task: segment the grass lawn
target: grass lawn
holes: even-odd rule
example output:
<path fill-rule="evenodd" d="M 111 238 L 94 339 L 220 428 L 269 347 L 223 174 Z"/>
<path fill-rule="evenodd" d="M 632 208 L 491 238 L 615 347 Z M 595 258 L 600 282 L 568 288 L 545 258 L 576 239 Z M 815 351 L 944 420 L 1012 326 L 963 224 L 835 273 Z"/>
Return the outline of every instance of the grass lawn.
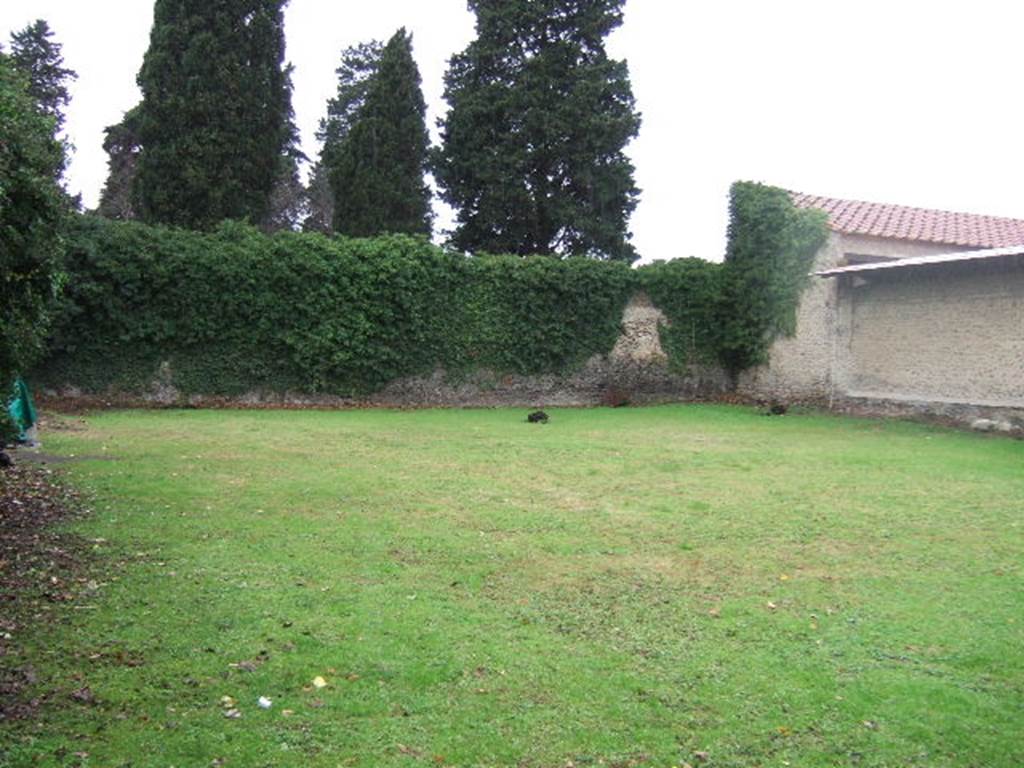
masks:
<path fill-rule="evenodd" d="M 525 410 L 304 412 L 113 412 L 90 416 L 81 430 L 44 434 L 47 452 L 91 458 L 65 465 L 70 480 L 95 494 L 95 514 L 73 526 L 113 563 L 91 591 L 31 633 L 27 653 L 43 684 L 69 692 L 87 685 L 96 701 L 45 707 L 38 722 L 0 726 L 0 765 L 223 766 L 696 766 L 1021 766 L 1024 752 L 1024 443 L 916 425 L 811 415 L 765 418 L 748 409 L 708 405 L 611 410 L 552 410 L 549 425 L 526 425 Z"/>

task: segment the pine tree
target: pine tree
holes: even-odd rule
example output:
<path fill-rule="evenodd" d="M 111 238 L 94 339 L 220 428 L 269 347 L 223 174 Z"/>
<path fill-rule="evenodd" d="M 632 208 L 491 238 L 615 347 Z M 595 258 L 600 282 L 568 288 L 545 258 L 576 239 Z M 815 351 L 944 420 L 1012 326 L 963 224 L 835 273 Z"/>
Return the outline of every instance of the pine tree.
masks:
<path fill-rule="evenodd" d="M 138 123 L 141 146 L 136 183 L 139 212 L 144 220 L 196 228 L 207 228 L 224 219 L 248 219 L 257 224 L 268 217 L 271 196 L 282 171 L 282 158 L 287 155 L 292 133 L 289 125 L 291 93 L 288 71 L 283 65 L 285 47 L 283 9 L 287 0 L 156 0 L 150 46 L 137 80 L 143 94 Z"/>
<path fill-rule="evenodd" d="M 326 117 L 321 120 L 317 134 L 322 146 L 319 160 L 313 167 L 307 192 L 310 211 L 302 229 L 327 233 L 333 232 L 334 208 L 334 195 L 330 183 L 330 169 L 335 163 L 341 146 L 350 131 L 356 116 L 364 104 L 370 81 L 378 69 L 384 44 L 375 40 L 349 47 L 342 52 L 340 66 L 335 70 L 338 82 L 336 95 L 328 101 Z"/>
<path fill-rule="evenodd" d="M 604 39 L 622 23 L 623 0 L 470 0 L 469 6 L 477 15 L 477 39 L 451 60 L 444 84 L 450 111 L 441 125 L 443 144 L 432 163 L 444 199 L 457 210 L 457 225 L 451 240 L 460 250 L 585 256 L 632 261 L 638 256 L 629 242 L 628 220 L 638 201 L 632 165 L 622 150 L 640 129 L 626 63 L 608 58 Z"/>
<path fill-rule="evenodd" d="M 330 184 L 334 197 L 333 229 L 341 234 L 364 237 L 387 233 L 429 234 L 431 229 L 430 192 L 424 181 L 429 140 L 425 124 L 426 109 L 420 85 L 420 75 L 412 54 L 412 37 L 402 28 L 383 47 L 376 72 L 367 80 L 365 98 L 348 123 L 347 132 L 338 145 L 326 158 Z"/>
<path fill-rule="evenodd" d="M 62 132 L 65 121 L 64 110 L 70 102 L 68 82 L 77 79 L 77 73 L 63 65 L 62 45 L 53 41 L 54 34 L 45 20 L 40 19 L 18 32 L 12 33 L 10 59 L 15 68 L 22 72 L 29 82 L 29 94 L 34 100 L 40 112 L 54 120 L 54 135 Z"/>
<path fill-rule="evenodd" d="M 122 121 L 105 129 L 104 151 L 108 154 L 108 174 L 96 213 L 104 217 L 117 220 L 134 220 L 137 216 L 133 191 L 141 145 L 138 135 L 138 106 L 124 114 Z"/>

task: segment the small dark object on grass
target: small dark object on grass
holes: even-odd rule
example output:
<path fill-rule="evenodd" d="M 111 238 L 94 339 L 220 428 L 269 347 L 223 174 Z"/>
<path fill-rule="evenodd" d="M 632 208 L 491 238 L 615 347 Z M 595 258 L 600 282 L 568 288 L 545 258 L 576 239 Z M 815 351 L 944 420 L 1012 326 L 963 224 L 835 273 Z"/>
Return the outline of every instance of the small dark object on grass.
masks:
<path fill-rule="evenodd" d="M 0 468 L 7 468 L 12 467 L 14 463 L 12 459 L 4 452 L 0 449 Z"/>
<path fill-rule="evenodd" d="M 763 413 L 763 415 L 770 416 L 778 416 L 785 415 L 788 411 L 788 406 L 782 403 L 772 402 Z"/>
<path fill-rule="evenodd" d="M 528 414 L 527 421 L 530 423 L 540 423 L 544 424 L 548 423 L 549 419 L 548 415 L 542 411 L 536 411 Z"/>

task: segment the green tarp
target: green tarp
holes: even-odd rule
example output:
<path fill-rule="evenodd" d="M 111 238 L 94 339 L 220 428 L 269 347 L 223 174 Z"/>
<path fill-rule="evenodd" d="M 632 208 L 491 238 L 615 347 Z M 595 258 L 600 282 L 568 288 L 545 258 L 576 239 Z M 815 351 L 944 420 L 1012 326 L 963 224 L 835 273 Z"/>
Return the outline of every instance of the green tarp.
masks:
<path fill-rule="evenodd" d="M 15 383 L 13 392 L 7 406 L 8 412 L 19 432 L 18 439 L 25 442 L 28 438 L 28 431 L 36 424 L 37 416 L 29 388 L 19 376 Z"/>

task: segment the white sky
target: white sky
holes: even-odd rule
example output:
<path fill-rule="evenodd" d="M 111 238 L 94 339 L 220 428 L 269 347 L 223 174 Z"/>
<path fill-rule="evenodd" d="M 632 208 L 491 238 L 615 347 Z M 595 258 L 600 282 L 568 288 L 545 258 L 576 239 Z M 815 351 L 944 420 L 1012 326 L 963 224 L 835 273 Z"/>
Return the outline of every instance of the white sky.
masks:
<path fill-rule="evenodd" d="M 819 0 L 627 0 L 625 25 L 609 40 L 611 55 L 629 60 L 635 94 L 644 119 L 640 136 L 630 147 L 643 197 L 633 220 L 634 241 L 645 260 L 694 255 L 718 260 L 724 251 L 728 186 L 736 179 L 756 180 L 810 193 L 1024 218 L 1020 181 L 1024 176 L 1022 64 L 1019 54 L 1024 5 L 1004 0 L 860 0 L 854 3 Z M 70 189 L 82 192 L 87 207 L 95 205 L 107 171 L 101 131 L 139 100 L 135 78 L 148 42 L 153 4 L 147 0 L 3 0 L 0 6 L 1 38 L 39 17 L 47 19 L 63 46 L 67 65 L 79 72 L 66 129 L 77 148 L 70 170 Z M 318 152 L 313 133 L 334 88 L 334 72 L 342 47 L 374 37 L 385 39 L 403 24 L 412 31 L 432 125 L 443 112 L 442 79 L 448 57 L 473 39 L 473 19 L 463 0 L 383 0 L 342 2 L 292 0 L 287 13 L 288 57 L 296 66 L 294 104 L 307 155 Z"/>

